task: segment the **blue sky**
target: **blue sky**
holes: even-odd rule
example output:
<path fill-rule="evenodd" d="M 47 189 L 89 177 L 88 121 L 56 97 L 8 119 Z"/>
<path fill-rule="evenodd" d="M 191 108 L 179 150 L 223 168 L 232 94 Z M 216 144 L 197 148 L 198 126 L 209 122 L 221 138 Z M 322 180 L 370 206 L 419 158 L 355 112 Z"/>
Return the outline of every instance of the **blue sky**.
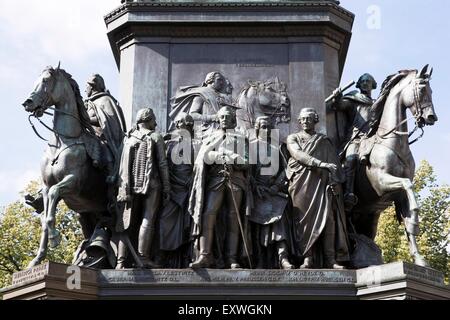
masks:
<path fill-rule="evenodd" d="M 114 95 L 119 97 L 118 73 L 106 35 L 106 29 L 102 17 L 120 4 L 120 0 L 79 0 L 75 1 L 59 0 L 28 0 L 14 1 L 0 0 L 0 94 L 3 114 L 0 129 L 0 207 L 20 198 L 18 194 L 29 180 L 39 178 L 39 166 L 46 144 L 35 136 L 28 124 L 26 115 L 21 104 L 31 91 L 33 83 L 47 64 L 56 66 L 60 59 L 62 67 L 72 74 L 79 84 L 84 95 L 84 83 L 90 74 L 99 73 L 103 75 L 109 88 Z M 427 127 L 424 138 L 412 148 L 417 163 L 426 158 L 434 167 L 441 182 L 450 182 L 450 171 L 447 167 L 450 163 L 450 153 L 447 148 L 450 143 L 450 108 L 446 94 L 450 91 L 446 87 L 450 73 L 450 65 L 448 54 L 450 37 L 447 32 L 450 28 L 448 15 L 450 4 L 449 0 L 404 0 L 390 1 L 342 0 L 341 5 L 356 14 L 352 40 L 342 82 L 346 83 L 366 72 L 372 73 L 381 85 L 386 76 L 403 68 L 418 69 L 428 62 L 435 68 L 432 84 L 434 103 L 440 121 L 433 127 Z M 380 9 L 380 19 L 373 29 L 373 24 L 368 26 L 367 21 L 372 21 L 368 8 Z"/>

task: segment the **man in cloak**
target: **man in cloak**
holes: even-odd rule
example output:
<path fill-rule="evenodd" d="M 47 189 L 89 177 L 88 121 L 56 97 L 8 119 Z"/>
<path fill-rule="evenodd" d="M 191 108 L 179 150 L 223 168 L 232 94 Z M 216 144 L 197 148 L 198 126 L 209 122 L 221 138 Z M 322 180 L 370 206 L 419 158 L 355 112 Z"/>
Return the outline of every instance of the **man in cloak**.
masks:
<path fill-rule="evenodd" d="M 318 114 L 311 108 L 305 108 L 300 111 L 299 122 L 303 130 L 287 137 L 287 146 L 291 157 L 288 164 L 287 177 L 290 181 L 289 192 L 293 203 L 294 237 L 299 255 L 305 259 L 301 268 L 327 268 L 342 269 L 344 264 L 349 260 L 349 247 L 346 226 L 346 222 L 341 185 L 345 180 L 338 157 L 337 151 L 328 137 L 315 131 L 315 127 L 319 120 Z"/>

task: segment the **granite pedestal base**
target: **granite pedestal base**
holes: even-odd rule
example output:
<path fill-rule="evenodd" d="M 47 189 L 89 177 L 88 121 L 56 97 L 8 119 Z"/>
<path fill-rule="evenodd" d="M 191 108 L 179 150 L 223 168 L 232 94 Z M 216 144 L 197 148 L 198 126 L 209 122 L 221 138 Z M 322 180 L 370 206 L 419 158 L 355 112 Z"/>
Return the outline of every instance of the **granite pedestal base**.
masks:
<path fill-rule="evenodd" d="M 450 299 L 450 287 L 444 285 L 443 274 L 435 270 L 400 262 L 357 270 L 222 270 L 204 269 L 196 271 L 190 269 L 178 270 L 105 270 L 79 269 L 66 265 L 49 263 L 14 274 L 13 285 L 2 290 L 3 299 L 125 299 L 175 299 L 196 300 L 219 299 L 256 299 L 260 300 L 277 299 L 337 299 L 341 300 L 428 299 Z"/>

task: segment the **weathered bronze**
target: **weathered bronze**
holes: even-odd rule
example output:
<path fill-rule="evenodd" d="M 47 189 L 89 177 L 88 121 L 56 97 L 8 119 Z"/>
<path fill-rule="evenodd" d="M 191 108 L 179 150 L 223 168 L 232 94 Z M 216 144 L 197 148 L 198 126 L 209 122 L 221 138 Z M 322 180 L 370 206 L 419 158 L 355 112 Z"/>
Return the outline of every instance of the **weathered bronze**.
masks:
<path fill-rule="evenodd" d="M 249 197 L 248 188 L 248 161 L 245 151 L 247 141 L 245 137 L 234 129 L 236 125 L 236 117 L 235 110 L 230 107 L 222 107 L 218 113 L 220 128 L 207 138 L 203 142 L 194 166 L 194 179 L 190 202 L 189 210 L 193 218 L 194 226 L 193 235 L 196 239 L 195 248 L 195 261 L 191 264 L 191 268 L 217 267 L 223 265 L 227 268 L 235 269 L 240 267 L 239 255 L 240 241 L 244 248 L 245 254 L 250 259 L 247 235 L 243 233 L 243 221 Z"/>
<path fill-rule="evenodd" d="M 194 134 L 193 130 L 194 122 L 193 118 L 188 114 L 181 112 L 174 121 L 176 129 L 168 134 L 166 143 L 168 167 L 170 175 L 171 193 L 170 202 L 161 209 L 161 214 L 159 220 L 159 232 L 160 246 L 159 265 L 170 268 L 179 268 L 188 267 L 190 258 L 191 235 L 191 218 L 188 211 L 188 205 L 189 195 L 192 186 L 194 161 L 195 157 L 195 150 L 199 144 L 194 138 Z"/>
<path fill-rule="evenodd" d="M 275 78 L 265 81 L 253 81 L 249 80 L 247 85 L 243 88 L 241 90 L 236 102 L 237 108 L 238 126 L 247 129 L 254 127 L 256 118 L 263 116 L 268 116 L 275 124 L 282 123 L 287 123 L 291 120 L 290 109 L 290 100 L 288 96 L 286 84 L 281 81 L 278 77 L 273 77 Z"/>
<path fill-rule="evenodd" d="M 102 150 L 101 143 L 90 123 L 90 118 L 86 110 L 77 84 L 70 75 L 58 66 L 56 69 L 49 67 L 45 69 L 39 78 L 35 88 L 23 105 L 32 116 L 39 118 L 48 110 L 53 110 L 53 127 L 49 128 L 53 134 L 48 144 L 41 167 L 41 171 L 43 183 L 42 196 L 43 205 L 42 234 L 38 253 L 29 266 L 34 266 L 40 264 L 46 256 L 47 246 L 56 247 L 60 241 L 60 235 L 55 226 L 55 220 L 56 208 L 59 201 L 63 199 L 69 208 L 80 214 L 80 220 L 85 240 L 81 245 L 75 257 L 75 264 L 90 266 L 103 267 L 115 265 L 115 257 L 109 244 L 111 229 L 112 216 L 108 209 L 107 185 L 104 172 L 93 164 L 93 160 L 102 160 L 99 156 Z M 89 248 L 94 248 L 90 253 L 86 253 Z"/>
<path fill-rule="evenodd" d="M 163 206 L 168 205 L 170 198 L 170 181 L 163 137 L 155 129 L 157 125 L 153 110 L 145 107 L 138 112 L 135 126 L 128 134 L 124 143 L 124 147 L 120 166 L 118 202 L 126 204 L 124 209 L 119 212 L 117 231 L 126 232 L 130 226 L 130 222 L 139 221 L 138 254 L 144 267 L 152 268 L 157 266 L 151 259 L 151 251 L 155 236 L 156 222 L 161 205 L 161 199 Z M 126 256 L 126 242 L 121 241 L 119 245 L 119 255 L 117 268 L 124 268 Z"/>
<path fill-rule="evenodd" d="M 257 117 L 255 122 L 256 138 L 250 142 L 250 152 L 253 152 L 256 159 L 256 164 L 252 165 L 252 191 L 255 195 L 251 213 L 248 218 L 252 223 L 253 233 L 254 255 L 257 260 L 256 269 L 269 269 L 273 268 L 292 269 L 295 267 L 289 261 L 293 246 L 291 235 L 291 225 L 288 214 L 290 206 L 287 191 L 288 182 L 285 171 L 287 164 L 288 156 L 285 144 L 280 147 L 278 139 L 272 137 L 274 126 L 270 116 Z"/>
<path fill-rule="evenodd" d="M 350 211 L 353 206 L 359 201 L 354 193 L 354 183 L 356 168 L 359 161 L 366 162 L 367 160 L 365 154 L 360 160 L 359 155 L 361 140 L 371 132 L 371 128 L 374 124 L 371 121 L 371 107 L 374 101 L 372 98 L 372 91 L 377 88 L 377 84 L 372 75 L 366 73 L 360 77 L 356 85 L 360 92 L 354 91 L 342 97 L 342 91 L 338 90 L 334 92 L 335 97 L 331 102 L 331 107 L 336 111 L 340 111 L 346 113 L 348 119 L 351 119 L 350 124 L 347 130 L 347 135 L 345 141 L 343 142 L 341 154 L 345 158 L 344 167 L 346 177 L 345 198 L 345 206 L 347 211 Z"/>
<path fill-rule="evenodd" d="M 351 212 L 351 216 L 358 233 L 374 239 L 376 235 L 379 215 L 386 208 L 394 201 L 398 217 L 403 221 L 408 237 L 410 248 L 410 252 L 416 264 L 421 265 L 426 265 L 424 258 L 420 255 L 416 240 L 419 230 L 419 207 L 413 189 L 412 181 L 415 173 L 415 164 L 409 145 L 417 140 L 409 142 L 409 137 L 418 129 L 423 130 L 424 125 L 433 125 L 438 119 L 433 106 L 430 82 L 432 71 L 427 74 L 428 66 L 425 66 L 421 71 L 413 70 L 404 70 L 390 76 L 383 83 L 380 96 L 373 105 L 371 119 L 376 120 L 373 129 L 376 133 L 371 138 L 362 140 L 359 154 L 367 156 L 367 165 L 359 162 L 356 169 L 355 192 L 359 200 Z M 412 132 L 408 132 L 407 117 L 407 108 L 412 112 L 415 123 L 415 128 Z"/>
<path fill-rule="evenodd" d="M 328 268 L 343 269 L 343 263 L 349 262 L 349 247 L 346 228 L 346 220 L 343 206 L 341 185 L 345 179 L 335 148 L 329 138 L 315 131 L 315 126 L 319 121 L 318 115 L 314 109 L 306 108 L 301 110 L 299 121 L 303 131 L 290 135 L 287 140 L 287 146 L 291 156 L 287 170 L 287 177 L 290 181 L 289 192 L 293 203 L 294 237 L 298 247 L 298 254 L 305 259 L 301 268 L 323 267 Z"/>
<path fill-rule="evenodd" d="M 173 121 L 181 111 L 190 114 L 196 122 L 201 124 L 201 133 L 206 135 L 219 127 L 218 122 L 217 113 L 220 108 L 225 105 L 231 105 L 232 102 L 231 97 L 233 87 L 230 82 L 218 70 L 207 74 L 202 86 L 193 86 L 183 87 L 179 89 L 176 96 L 171 100 L 172 110 L 169 116 Z M 172 122 L 171 128 L 175 127 Z"/>

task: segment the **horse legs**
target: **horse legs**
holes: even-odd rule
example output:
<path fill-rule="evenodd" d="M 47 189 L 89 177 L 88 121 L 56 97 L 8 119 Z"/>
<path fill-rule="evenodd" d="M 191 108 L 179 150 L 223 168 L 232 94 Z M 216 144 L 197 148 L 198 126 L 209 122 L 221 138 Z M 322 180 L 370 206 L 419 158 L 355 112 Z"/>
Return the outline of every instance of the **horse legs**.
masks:
<path fill-rule="evenodd" d="M 410 179 L 397 177 L 386 173 L 380 173 L 378 177 L 381 186 L 384 188 L 383 193 L 395 192 L 397 191 L 404 190 L 406 195 L 407 201 L 409 214 L 405 217 L 403 219 L 410 249 L 410 253 L 417 265 L 424 266 L 428 266 L 423 256 L 419 252 L 417 244 L 416 237 L 418 234 L 418 218 L 419 208 L 413 189 L 413 185 Z"/>
<path fill-rule="evenodd" d="M 56 208 L 59 201 L 68 191 L 72 191 L 74 189 L 72 187 L 75 181 L 75 175 L 67 175 L 63 180 L 56 184 L 51 187 L 48 192 L 48 204 L 49 206 L 47 215 L 46 220 L 48 231 L 49 243 L 50 247 L 54 248 L 58 246 L 60 242 L 60 233 L 56 230 L 55 225 Z"/>
<path fill-rule="evenodd" d="M 30 268 L 40 264 L 45 258 L 47 254 L 48 238 L 48 230 L 46 220 L 46 218 L 48 210 L 48 188 L 44 187 L 42 191 L 44 206 L 44 210 L 41 217 L 41 226 L 42 226 L 40 243 L 38 251 L 36 257 L 28 264 L 28 268 Z"/>

